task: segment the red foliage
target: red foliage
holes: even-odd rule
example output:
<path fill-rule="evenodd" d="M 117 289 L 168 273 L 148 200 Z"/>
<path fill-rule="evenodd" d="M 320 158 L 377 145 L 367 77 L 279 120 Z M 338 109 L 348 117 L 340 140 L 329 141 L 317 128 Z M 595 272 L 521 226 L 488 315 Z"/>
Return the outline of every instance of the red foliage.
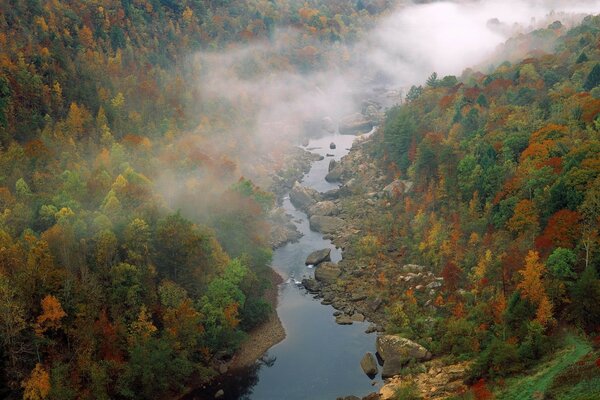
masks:
<path fill-rule="evenodd" d="M 487 387 L 487 386 L 484 379 L 481 379 L 475 383 L 472 387 L 472 392 L 476 400 L 483 400 L 492 399 L 493 395 Z"/>
<path fill-rule="evenodd" d="M 481 92 L 481 90 L 477 87 L 474 87 L 470 88 L 466 88 L 464 91 L 464 95 L 469 101 L 474 102 L 477 98 Z"/>
<path fill-rule="evenodd" d="M 123 362 L 123 356 L 117 344 L 118 342 L 118 336 L 116 327 L 110 322 L 105 309 L 100 313 L 100 318 L 95 323 L 95 328 L 100 338 L 100 345 L 99 347 L 100 357 L 105 360 L 109 360 L 119 362 Z"/>
<path fill-rule="evenodd" d="M 485 90 L 486 95 L 489 95 L 496 96 L 504 92 L 505 92 L 508 87 L 512 86 L 513 81 L 506 79 L 496 79 L 487 85 L 484 90 Z"/>
<path fill-rule="evenodd" d="M 462 270 L 452 262 L 448 262 L 444 267 L 440 275 L 444 278 L 444 287 L 447 292 L 453 292 L 458 289 L 458 285 L 461 279 L 462 274 Z"/>
<path fill-rule="evenodd" d="M 543 251 L 548 250 L 552 247 L 573 248 L 580 234 L 579 223 L 581 217 L 579 213 L 568 209 L 563 209 L 551 216 L 542 234 L 536 239 L 535 243 L 537 248 Z"/>
<path fill-rule="evenodd" d="M 447 95 L 441 98 L 438 104 L 440 108 L 440 109 L 445 110 L 454 102 L 455 96 L 456 95 Z"/>

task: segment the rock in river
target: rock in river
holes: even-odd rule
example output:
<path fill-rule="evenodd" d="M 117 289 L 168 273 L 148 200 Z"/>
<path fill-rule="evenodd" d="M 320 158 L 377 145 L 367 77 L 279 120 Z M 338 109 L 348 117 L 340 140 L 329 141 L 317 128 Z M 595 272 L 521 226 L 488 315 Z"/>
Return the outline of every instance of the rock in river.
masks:
<path fill-rule="evenodd" d="M 375 357 L 371 352 L 367 352 L 361 360 L 360 363 L 361 367 L 365 373 L 367 375 L 371 378 L 375 377 L 377 375 L 378 371 L 377 362 Z"/>
<path fill-rule="evenodd" d="M 339 165 L 335 167 L 325 176 L 325 180 L 328 182 L 339 182 L 344 171 Z"/>
<path fill-rule="evenodd" d="M 328 166 L 328 172 L 330 172 L 336 167 L 337 163 L 335 159 L 331 159 Z"/>
<path fill-rule="evenodd" d="M 331 260 L 330 255 L 331 251 L 330 247 L 325 249 L 319 250 L 313 252 L 306 258 L 305 265 L 316 265 L 321 263 L 322 262 Z"/>
<path fill-rule="evenodd" d="M 315 270 L 315 277 L 316 281 L 321 282 L 328 284 L 334 283 L 340 275 L 341 271 L 337 264 L 328 262 L 324 262 L 319 265 Z"/>
<path fill-rule="evenodd" d="M 331 142 L 329 146 L 330 149 L 336 149 L 336 144 L 333 142 Z"/>
<path fill-rule="evenodd" d="M 290 192 L 290 201 L 298 208 L 306 212 L 309 208 L 320 200 L 320 196 L 316 190 L 302 186 L 299 182 L 296 181 L 293 186 Z"/>
<path fill-rule="evenodd" d="M 314 231 L 320 232 L 326 234 L 334 233 L 338 231 L 344 227 L 345 222 L 341 218 L 329 216 L 312 215 L 309 221 L 310 229 Z"/>
<path fill-rule="evenodd" d="M 338 208 L 333 201 L 322 201 L 315 204 L 309 208 L 308 213 L 310 215 L 330 216 L 337 215 L 339 212 Z"/>
<path fill-rule="evenodd" d="M 382 335 L 377 338 L 376 345 L 377 353 L 384 362 L 382 374 L 383 379 L 400 374 L 403 367 L 411 360 L 424 361 L 431 359 L 431 353 L 424 347 L 408 339 L 395 335 Z"/>

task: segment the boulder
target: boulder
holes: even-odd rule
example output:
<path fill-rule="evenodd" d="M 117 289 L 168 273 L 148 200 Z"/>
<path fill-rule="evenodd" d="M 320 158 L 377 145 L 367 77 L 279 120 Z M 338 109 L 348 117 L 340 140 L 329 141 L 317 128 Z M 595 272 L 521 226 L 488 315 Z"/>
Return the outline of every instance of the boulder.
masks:
<path fill-rule="evenodd" d="M 302 210 L 307 211 L 309 208 L 320 200 L 320 196 L 316 190 L 302 186 L 299 182 L 296 181 L 293 186 L 290 192 L 290 200 L 294 206 Z"/>
<path fill-rule="evenodd" d="M 407 193 L 412 189 L 413 183 L 412 181 L 398 179 L 392 182 L 383 188 L 384 195 L 390 198 L 394 198 Z"/>
<path fill-rule="evenodd" d="M 378 371 L 377 362 L 375 357 L 371 352 L 367 352 L 363 357 L 360 362 L 361 367 L 365 373 L 367 375 L 371 378 L 373 378 L 377 375 Z"/>
<path fill-rule="evenodd" d="M 215 394 L 214 397 L 215 399 L 222 398 L 225 394 L 223 389 L 219 389 Z"/>
<path fill-rule="evenodd" d="M 333 142 L 331 142 L 329 146 L 330 149 L 336 149 L 336 144 Z"/>
<path fill-rule="evenodd" d="M 340 315 L 335 318 L 335 322 L 340 325 L 352 325 L 353 323 L 352 319 L 347 315 L 343 314 L 341 315 Z"/>
<path fill-rule="evenodd" d="M 339 209 L 333 201 L 322 201 L 315 204 L 309 208 L 308 213 L 309 215 L 332 216 L 339 214 Z"/>
<path fill-rule="evenodd" d="M 325 249 L 319 250 L 313 252 L 309 254 L 307 258 L 306 257 L 305 265 L 316 265 L 322 262 L 331 260 L 330 255 L 331 251 L 330 247 Z"/>
<path fill-rule="evenodd" d="M 339 189 L 340 188 L 335 188 L 321 194 L 323 199 L 330 200 L 334 200 L 338 199 L 340 194 Z"/>
<path fill-rule="evenodd" d="M 319 291 L 321 287 L 321 284 L 314 279 L 303 279 L 302 281 L 302 285 L 306 288 L 308 292 L 315 293 Z"/>
<path fill-rule="evenodd" d="M 328 173 L 325 177 L 326 182 L 339 182 L 343 173 L 343 169 L 338 165 L 330 171 Z"/>
<path fill-rule="evenodd" d="M 331 160 L 330 161 L 328 167 L 328 172 L 330 172 L 336 167 L 337 163 L 338 162 L 334 159 L 333 159 Z"/>
<path fill-rule="evenodd" d="M 410 360 L 425 361 L 431 359 L 431 353 L 424 347 L 408 339 L 395 335 L 382 335 L 377 338 L 376 345 L 377 353 L 384 362 L 382 376 L 384 379 L 395 375 L 399 375 L 402 369 Z"/>
<path fill-rule="evenodd" d="M 359 322 L 363 322 L 365 319 L 364 315 L 356 312 L 352 314 L 351 319 L 354 321 Z"/>
<path fill-rule="evenodd" d="M 335 263 L 327 262 L 322 262 L 315 270 L 315 279 L 317 282 L 321 282 L 326 284 L 330 284 L 335 282 L 341 273 L 341 269 Z"/>
<path fill-rule="evenodd" d="M 309 225 L 311 230 L 323 233 L 328 234 L 334 233 L 340 230 L 344 227 L 345 223 L 343 219 L 336 217 L 328 216 L 312 215 L 309 220 Z"/>
<path fill-rule="evenodd" d="M 372 121 L 367 119 L 361 114 L 356 114 L 350 115 L 343 118 L 340 123 L 339 129 L 340 133 L 345 134 L 360 134 L 370 132 L 374 125 Z"/>

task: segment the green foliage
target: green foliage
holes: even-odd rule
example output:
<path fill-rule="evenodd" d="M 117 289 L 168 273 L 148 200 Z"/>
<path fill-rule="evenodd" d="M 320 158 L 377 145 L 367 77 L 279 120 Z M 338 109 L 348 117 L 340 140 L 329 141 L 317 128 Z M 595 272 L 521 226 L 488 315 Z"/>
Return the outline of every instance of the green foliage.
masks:
<path fill-rule="evenodd" d="M 593 89 L 599 85 L 600 83 L 600 63 L 596 63 L 588 75 L 583 86 L 585 90 L 589 91 Z"/>
<path fill-rule="evenodd" d="M 418 392 L 416 385 L 412 384 L 407 384 L 399 387 L 394 393 L 392 400 L 418 400 L 422 399 Z"/>
<path fill-rule="evenodd" d="M 508 376 L 521 370 L 523 365 L 519 357 L 517 346 L 508 343 L 498 338 L 493 338 L 485 350 L 481 352 L 469 370 L 469 381 L 474 382 L 480 378 L 495 378 Z"/>
<path fill-rule="evenodd" d="M 515 400 L 525 398 L 531 398 L 536 393 L 544 394 L 549 390 L 554 380 L 562 374 L 569 367 L 576 363 L 583 356 L 590 351 L 590 346 L 585 340 L 573 335 L 567 335 L 564 342 L 564 347 L 558 351 L 534 369 L 529 371 L 526 375 L 517 377 L 510 378 L 505 381 L 505 388 L 496 394 L 496 398 L 504 400 Z"/>
<path fill-rule="evenodd" d="M 130 349 L 130 360 L 126 369 L 123 374 L 119 376 L 117 387 L 119 394 L 125 398 L 140 399 L 153 399 L 166 396 L 172 390 L 178 391 L 182 389 L 182 384 L 194 370 L 193 364 L 181 355 L 177 354 L 165 339 L 151 337 Z"/>
<path fill-rule="evenodd" d="M 572 302 L 571 309 L 573 318 L 584 328 L 592 329 L 597 328 L 598 321 L 600 320 L 600 281 L 595 266 L 589 265 L 583 272 L 579 278 L 572 287 L 571 292 Z"/>
<path fill-rule="evenodd" d="M 577 260 L 575 253 L 571 249 L 556 248 L 548 258 L 546 265 L 550 274 L 557 279 L 565 280 L 575 278 L 576 275 L 573 269 Z"/>

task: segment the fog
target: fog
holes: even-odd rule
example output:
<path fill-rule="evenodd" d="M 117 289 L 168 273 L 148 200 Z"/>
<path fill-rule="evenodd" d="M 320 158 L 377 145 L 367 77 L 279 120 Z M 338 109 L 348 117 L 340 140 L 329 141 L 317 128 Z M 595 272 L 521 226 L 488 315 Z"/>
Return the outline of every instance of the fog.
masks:
<path fill-rule="evenodd" d="M 372 68 L 381 70 L 388 74 L 397 85 L 404 86 L 421 83 L 435 70 L 441 76 L 450 74 L 459 75 L 466 67 L 475 67 L 485 62 L 494 52 L 499 45 L 511 37 L 543 27 L 558 19 L 568 26 L 580 21 L 583 15 L 600 12 L 600 1 L 527 1 L 505 0 L 483 0 L 481 1 L 437 2 L 426 4 L 417 4 L 401 7 L 389 17 L 384 19 L 359 47 L 365 49 L 367 59 Z"/>
<path fill-rule="evenodd" d="M 196 196 L 207 197 L 207 193 L 226 187 L 241 176 L 249 177 L 267 189 L 269 184 L 268 173 L 280 166 L 281 156 L 288 145 L 298 145 L 306 134 L 320 134 L 319 121 L 328 116 L 336 123 L 342 116 L 360 110 L 360 102 L 372 98 L 386 103 L 391 97 L 380 94 L 393 90 L 402 94 L 413 84 L 422 84 L 434 70 L 441 76 L 451 74 L 459 76 L 466 67 L 489 69 L 495 54 L 503 54 L 500 45 L 511 37 L 544 27 L 558 19 L 567 27 L 581 20 L 584 15 L 600 12 L 600 1 L 548 1 L 482 0 L 478 1 L 450 1 L 421 3 L 401 2 L 393 10 L 376 20 L 375 27 L 366 33 L 355 43 L 348 44 L 319 42 L 306 34 L 286 27 L 279 27 L 270 40 L 257 40 L 249 44 L 233 45 L 225 51 L 204 51 L 190 56 L 190 65 L 194 73 L 192 83 L 200 93 L 200 101 L 190 105 L 188 112 L 206 116 L 204 123 L 183 139 L 186 148 L 197 148 L 217 159 L 225 157 L 235 163 L 236 169 L 226 176 L 204 169 L 193 175 L 194 184 L 176 179 L 167 171 L 163 180 L 168 197 L 174 205 L 180 205 L 182 198 L 189 198 L 191 186 Z M 552 50 L 552 43 L 538 44 L 546 51 Z M 400 96 L 392 99 L 400 102 Z"/>

